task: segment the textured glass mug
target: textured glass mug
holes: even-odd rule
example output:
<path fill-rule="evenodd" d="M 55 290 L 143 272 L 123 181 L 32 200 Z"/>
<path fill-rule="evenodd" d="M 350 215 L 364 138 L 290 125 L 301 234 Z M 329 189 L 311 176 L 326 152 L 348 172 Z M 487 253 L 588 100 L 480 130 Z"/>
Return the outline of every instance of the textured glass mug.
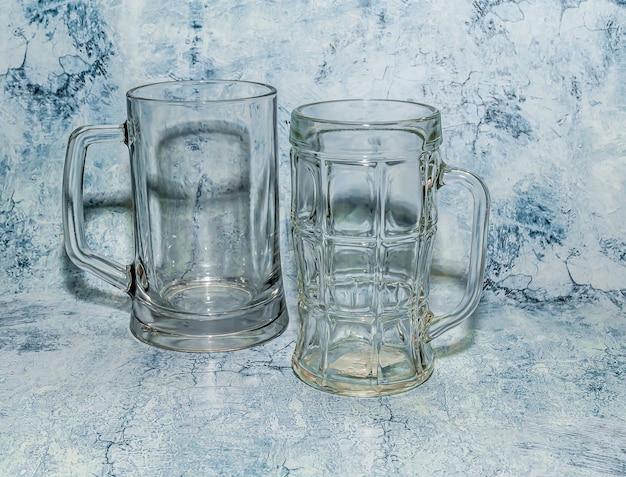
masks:
<path fill-rule="evenodd" d="M 132 298 L 131 331 L 140 340 L 156 346 L 182 351 L 224 351 L 252 346 L 277 336 L 285 329 L 288 321 L 284 298 L 279 254 L 276 134 L 276 91 L 273 87 L 256 83 L 235 81 L 175 81 L 141 86 L 127 92 L 127 121 L 119 126 L 85 126 L 74 131 L 68 143 L 63 183 L 63 211 L 65 242 L 68 255 L 75 264 L 127 292 Z M 132 265 L 124 266 L 91 250 L 85 238 L 82 196 L 82 179 L 88 145 L 104 142 L 124 142 L 130 153 L 133 199 L 135 256 Z"/>
<path fill-rule="evenodd" d="M 292 193 L 291 215 L 298 284 L 298 336 L 292 362 L 296 374 L 305 382 L 319 389 L 344 395 L 373 396 L 392 394 L 410 389 L 424 382 L 433 371 L 433 354 L 430 341 L 461 322 L 476 309 L 482 293 L 490 194 L 483 182 L 471 172 L 444 165 L 439 150 L 442 141 L 439 111 L 431 106 L 410 102 L 386 100 L 340 100 L 300 106 L 292 112 L 290 138 L 291 145 Z M 435 317 L 429 308 L 429 281 L 433 243 L 437 225 L 436 194 L 443 184 L 454 184 L 468 189 L 473 196 L 473 219 L 469 274 L 464 295 L 457 307 L 445 315 Z"/>

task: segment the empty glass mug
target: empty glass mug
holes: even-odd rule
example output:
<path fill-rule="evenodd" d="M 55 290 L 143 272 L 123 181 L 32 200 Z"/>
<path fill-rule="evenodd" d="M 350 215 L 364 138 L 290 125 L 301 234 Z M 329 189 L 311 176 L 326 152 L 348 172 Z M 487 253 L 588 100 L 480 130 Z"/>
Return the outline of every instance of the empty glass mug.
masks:
<path fill-rule="evenodd" d="M 445 165 L 438 150 L 442 141 L 440 112 L 431 106 L 410 102 L 386 100 L 341 100 L 299 106 L 292 112 L 290 133 L 292 180 L 291 220 L 297 270 L 299 319 L 297 340 L 292 362 L 294 370 L 303 381 L 319 389 L 344 395 L 371 396 L 391 394 L 410 389 L 424 382 L 433 371 L 433 354 L 430 341 L 461 322 L 475 310 L 481 297 L 484 268 L 489 204 L 488 190 L 482 181 L 470 172 Z M 448 183 L 466 188 L 473 196 L 473 219 L 469 271 L 465 293 L 457 307 L 444 316 L 434 316 L 429 307 L 429 279 L 434 236 L 437 228 L 436 190 Z"/>
<path fill-rule="evenodd" d="M 127 120 L 120 126 L 86 126 L 73 131 L 68 143 L 63 183 L 63 214 L 66 251 L 75 264 L 127 292 L 132 298 L 131 331 L 140 340 L 159 347 L 183 351 L 224 351 L 252 346 L 281 334 L 288 322 L 283 291 L 279 253 L 276 134 L 276 89 L 259 83 L 232 81 L 174 81 L 137 87 L 127 93 Z M 124 142 L 130 151 L 133 200 L 135 257 L 131 265 L 125 266 L 90 250 L 85 238 L 82 193 L 82 178 L 88 146 L 103 142 Z"/>

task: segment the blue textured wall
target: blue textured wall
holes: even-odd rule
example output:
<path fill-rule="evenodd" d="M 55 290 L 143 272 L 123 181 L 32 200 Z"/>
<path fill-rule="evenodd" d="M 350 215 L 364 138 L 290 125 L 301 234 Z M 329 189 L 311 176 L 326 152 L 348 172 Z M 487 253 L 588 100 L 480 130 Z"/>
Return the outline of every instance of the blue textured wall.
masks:
<path fill-rule="evenodd" d="M 419 100 L 442 109 L 445 129 L 444 155 L 448 162 L 478 171 L 491 187 L 493 204 L 486 283 L 487 292 L 519 303 L 608 298 L 621 308 L 626 302 L 626 86 L 626 3 L 621 0 L 522 2 L 499 0 L 460 1 L 352 0 L 346 2 L 295 0 L 258 1 L 74 0 L 8 0 L 0 13 L 0 281 L 3 294 L 80 288 L 90 282 L 65 260 L 60 222 L 60 188 L 65 142 L 72 129 L 86 123 L 122 123 L 125 114 L 124 91 L 137 84 L 171 78 L 239 78 L 270 83 L 279 89 L 282 216 L 288 205 L 288 113 L 299 103 L 342 97 L 384 97 Z M 128 164 L 122 148 L 94 152 L 86 177 L 93 246 L 122 260 L 129 256 Z M 107 286 L 94 280 L 90 286 L 112 292 Z M 285 274 L 294 275 L 288 256 Z"/>

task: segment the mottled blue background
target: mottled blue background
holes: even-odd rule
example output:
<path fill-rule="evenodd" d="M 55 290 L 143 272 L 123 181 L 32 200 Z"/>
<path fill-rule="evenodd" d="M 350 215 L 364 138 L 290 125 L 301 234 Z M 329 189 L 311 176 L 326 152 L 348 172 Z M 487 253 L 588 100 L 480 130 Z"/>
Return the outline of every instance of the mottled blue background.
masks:
<path fill-rule="evenodd" d="M 347 0 L 179 0 L 7 0 L 0 11 L 0 303 L 1 386 L 6 390 L 0 406 L 0 448 L 13 450 L 0 465 L 8 474 L 52 475 L 73 462 L 79 475 L 120 475 L 169 467 L 173 473 L 311 475 L 320 455 L 329 457 L 321 474 L 339 474 L 350 469 L 367 474 L 412 473 L 420 461 L 432 462 L 434 473 L 472 468 L 479 475 L 549 475 L 626 474 L 624 411 L 626 362 L 626 4 L 623 0 L 479 1 Z M 375 97 L 416 100 L 437 106 L 443 113 L 445 160 L 475 171 L 485 179 L 493 195 L 484 302 L 466 328 L 466 337 L 439 347 L 435 376 L 411 396 L 367 401 L 342 400 L 304 389 L 288 370 L 294 328 L 272 344 L 234 355 L 187 357 L 152 349 L 133 341 L 127 334 L 128 300 L 107 285 L 77 270 L 65 257 L 60 212 L 62 171 L 67 137 L 78 125 L 120 123 L 125 119 L 125 90 L 158 79 L 234 78 L 265 82 L 278 88 L 282 218 L 287 219 L 289 191 L 288 144 L 289 112 L 300 103 L 346 97 Z M 126 263 L 131 257 L 129 170 L 125 148 L 93 147 L 84 181 L 91 246 Z M 461 252 L 443 218 L 439 261 L 452 263 Z M 293 292 L 294 273 L 286 219 L 281 227 L 286 287 Z M 193 445 L 215 453 L 218 464 L 207 465 Z M 246 420 L 245 410 L 251 401 L 259 415 Z M 455 205 L 454 194 L 446 193 L 441 203 Z M 155 413 L 152 421 L 134 405 Z M 217 433 L 203 434 L 198 422 Z M 64 427 L 45 427 L 56 418 Z M 237 430 L 251 422 L 247 436 Z M 150 392 L 166 404 L 149 401 Z"/>
<path fill-rule="evenodd" d="M 154 80 L 198 78 L 237 78 L 267 82 L 279 88 L 282 209 L 288 205 L 287 131 L 289 111 L 299 103 L 341 97 L 378 97 L 419 100 L 441 108 L 445 127 L 444 153 L 448 162 L 475 170 L 486 180 L 492 192 L 493 204 L 486 291 L 521 302 L 539 302 L 605 295 L 623 305 L 626 286 L 626 226 L 625 98 L 626 50 L 624 35 L 626 5 L 619 1 L 512 2 L 499 0 L 445 3 L 434 1 L 279 1 L 243 2 L 89 1 L 10 1 L 0 14 L 0 83 L 2 127 L 0 134 L 0 272 L 4 294 L 65 288 L 65 277 L 76 272 L 64 259 L 60 222 L 60 184 L 65 142 L 72 129 L 86 123 L 120 123 L 125 117 L 124 93 L 130 87 Z M 129 242 L 129 230 L 117 229 L 117 217 L 127 205 L 127 162 L 123 149 L 116 158 L 110 153 L 93 162 L 94 191 L 89 204 L 110 206 L 109 222 L 101 222 L 93 235 L 114 250 Z"/>

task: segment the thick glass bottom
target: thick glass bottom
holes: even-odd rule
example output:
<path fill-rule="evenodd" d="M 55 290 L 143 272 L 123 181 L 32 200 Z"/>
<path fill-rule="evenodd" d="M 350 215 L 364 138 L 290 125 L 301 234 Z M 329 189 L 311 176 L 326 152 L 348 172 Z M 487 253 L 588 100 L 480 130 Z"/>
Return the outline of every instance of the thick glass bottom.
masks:
<path fill-rule="evenodd" d="M 282 289 L 277 289 L 264 300 L 253 305 L 228 311 L 223 308 L 213 312 L 207 310 L 203 313 L 184 311 L 178 309 L 162 307 L 134 296 L 131 315 L 130 326 L 132 334 L 140 341 L 158 347 L 177 351 L 192 352 L 215 352 L 236 350 L 255 346 L 278 336 L 284 331 L 288 323 L 288 315 Z M 188 291 L 182 295 L 193 294 L 193 290 Z M 191 304 L 195 301 L 186 296 Z"/>
<path fill-rule="evenodd" d="M 333 367 L 319 373 L 313 372 L 312 369 L 319 369 L 319 356 L 311 355 L 300 361 L 294 356 L 292 363 L 293 370 L 300 379 L 307 384 L 319 390 L 335 394 L 360 397 L 375 397 L 395 394 L 407 391 L 416 387 L 425 382 L 432 374 L 434 368 L 432 357 L 423 367 L 413 368 L 409 373 L 405 365 L 400 365 L 394 370 L 394 365 L 389 366 L 386 371 L 392 375 L 385 378 L 377 377 L 376 372 L 371 368 L 369 363 L 365 368 L 361 365 L 369 359 L 364 356 L 353 356 L 345 355 L 340 359 L 345 360 L 345 368 L 336 362 Z"/>

